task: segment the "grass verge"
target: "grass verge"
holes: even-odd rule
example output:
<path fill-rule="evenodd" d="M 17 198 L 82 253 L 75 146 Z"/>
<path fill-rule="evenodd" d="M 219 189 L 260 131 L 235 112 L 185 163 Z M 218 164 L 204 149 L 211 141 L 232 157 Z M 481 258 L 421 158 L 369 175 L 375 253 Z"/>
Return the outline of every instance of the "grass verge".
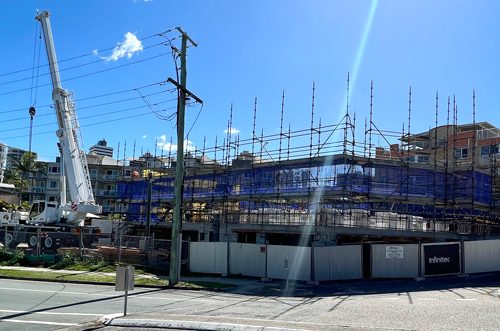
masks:
<path fill-rule="evenodd" d="M 115 276 L 99 274 L 91 272 L 87 273 L 65 273 L 54 271 L 33 271 L 4 269 L 0 269 L 0 277 L 9 278 L 33 280 L 37 280 L 69 282 L 104 283 L 115 284 Z M 202 281 L 193 281 L 189 282 L 179 282 L 174 288 L 197 290 L 225 290 L 236 287 L 235 285 L 225 283 Z M 168 286 L 168 279 L 161 279 L 154 277 L 136 277 L 134 283 L 138 286 Z"/>
<path fill-rule="evenodd" d="M 55 281 L 71 281 L 78 282 L 101 283 L 106 283 L 115 284 L 115 276 L 92 273 L 65 273 L 46 271 L 33 271 L 0 269 L 0 276 L 7 278 Z M 168 286 L 168 280 L 153 278 L 138 278 L 134 281 L 136 285 L 151 286 Z"/>

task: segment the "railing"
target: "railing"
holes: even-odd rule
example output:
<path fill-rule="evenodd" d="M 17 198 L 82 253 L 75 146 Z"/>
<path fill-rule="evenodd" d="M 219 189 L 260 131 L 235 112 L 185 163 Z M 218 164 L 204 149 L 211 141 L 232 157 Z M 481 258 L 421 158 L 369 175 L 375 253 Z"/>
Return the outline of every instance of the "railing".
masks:
<path fill-rule="evenodd" d="M 31 193 L 45 193 L 45 188 L 43 187 L 29 187 L 28 192 Z"/>
<path fill-rule="evenodd" d="M 116 197 L 117 193 L 116 190 L 96 190 L 96 195 L 99 196 Z"/>
<path fill-rule="evenodd" d="M 217 214 L 211 215 L 211 222 L 218 221 L 222 223 L 248 224 L 293 226 L 304 226 L 313 225 L 335 227 L 348 227 L 410 231 L 433 232 L 452 232 L 474 234 L 487 234 L 491 231 L 491 227 L 487 224 L 467 222 L 438 220 L 427 219 L 420 216 L 401 214 L 390 212 L 376 212 L 371 215 L 369 211 L 358 209 L 350 211 L 323 211 L 315 213 L 302 212 L 296 211 L 292 212 L 274 211 L 254 211 L 243 213 L 233 213 Z"/>

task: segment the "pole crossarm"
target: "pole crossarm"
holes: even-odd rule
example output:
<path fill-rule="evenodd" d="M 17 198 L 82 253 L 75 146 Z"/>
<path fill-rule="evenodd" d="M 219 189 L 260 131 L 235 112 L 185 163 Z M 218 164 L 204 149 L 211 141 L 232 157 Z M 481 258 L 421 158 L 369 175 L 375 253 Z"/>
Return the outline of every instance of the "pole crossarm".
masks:
<path fill-rule="evenodd" d="M 186 32 L 185 33 L 181 27 L 176 27 L 176 31 L 177 30 L 182 34 L 183 38 L 185 38 L 195 47 L 197 47 L 197 43 L 192 40 Z"/>
<path fill-rule="evenodd" d="M 203 104 L 203 100 L 202 100 L 191 92 L 186 88 L 177 82 L 173 79 L 169 77 L 167 80 L 167 82 L 171 83 L 181 90 L 186 94 L 190 96 L 197 102 L 201 104 Z"/>

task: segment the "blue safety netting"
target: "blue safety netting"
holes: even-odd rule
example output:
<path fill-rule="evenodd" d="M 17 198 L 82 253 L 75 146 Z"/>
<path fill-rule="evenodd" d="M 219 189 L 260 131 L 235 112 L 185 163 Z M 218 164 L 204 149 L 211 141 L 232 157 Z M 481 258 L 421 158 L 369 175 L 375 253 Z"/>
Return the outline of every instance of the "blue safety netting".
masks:
<path fill-rule="evenodd" d="M 274 164 L 258 165 L 252 168 L 240 169 L 227 168 L 215 170 L 211 173 L 197 173 L 195 169 L 190 169 L 184 180 L 183 196 L 184 202 L 234 200 L 240 200 L 241 208 L 248 210 L 262 207 L 262 202 L 254 201 L 265 201 L 270 208 L 301 209 L 317 196 L 334 208 L 359 208 L 375 210 L 388 210 L 423 215 L 444 215 L 448 213 L 471 215 L 484 215 L 492 203 L 492 176 L 476 171 L 447 172 L 430 169 L 396 165 L 376 164 L 365 166 L 346 163 L 329 165 L 315 164 L 305 161 L 286 166 Z M 129 215 L 144 215 L 144 206 L 146 202 L 148 185 L 145 180 L 118 182 L 118 199 L 129 204 Z M 152 202 L 160 206 L 162 202 L 172 202 L 174 197 L 174 177 L 159 177 L 153 179 L 152 190 Z M 284 197 L 290 203 L 284 204 L 275 202 Z"/>

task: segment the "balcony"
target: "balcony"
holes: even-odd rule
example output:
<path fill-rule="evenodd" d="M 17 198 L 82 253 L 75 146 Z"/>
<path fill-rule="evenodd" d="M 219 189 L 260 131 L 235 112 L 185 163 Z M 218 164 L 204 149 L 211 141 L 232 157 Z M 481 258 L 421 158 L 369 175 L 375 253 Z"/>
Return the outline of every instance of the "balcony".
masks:
<path fill-rule="evenodd" d="M 29 187 L 28 192 L 31 193 L 45 193 L 45 187 L 37 186 L 32 186 L 34 187 Z"/>
<path fill-rule="evenodd" d="M 102 208 L 103 213 L 127 213 L 128 211 L 128 209 L 124 207 L 113 206 L 111 205 L 103 205 Z"/>
<path fill-rule="evenodd" d="M 117 194 L 116 190 L 96 190 L 96 194 L 97 196 L 112 197 L 116 197 L 117 195 Z"/>

